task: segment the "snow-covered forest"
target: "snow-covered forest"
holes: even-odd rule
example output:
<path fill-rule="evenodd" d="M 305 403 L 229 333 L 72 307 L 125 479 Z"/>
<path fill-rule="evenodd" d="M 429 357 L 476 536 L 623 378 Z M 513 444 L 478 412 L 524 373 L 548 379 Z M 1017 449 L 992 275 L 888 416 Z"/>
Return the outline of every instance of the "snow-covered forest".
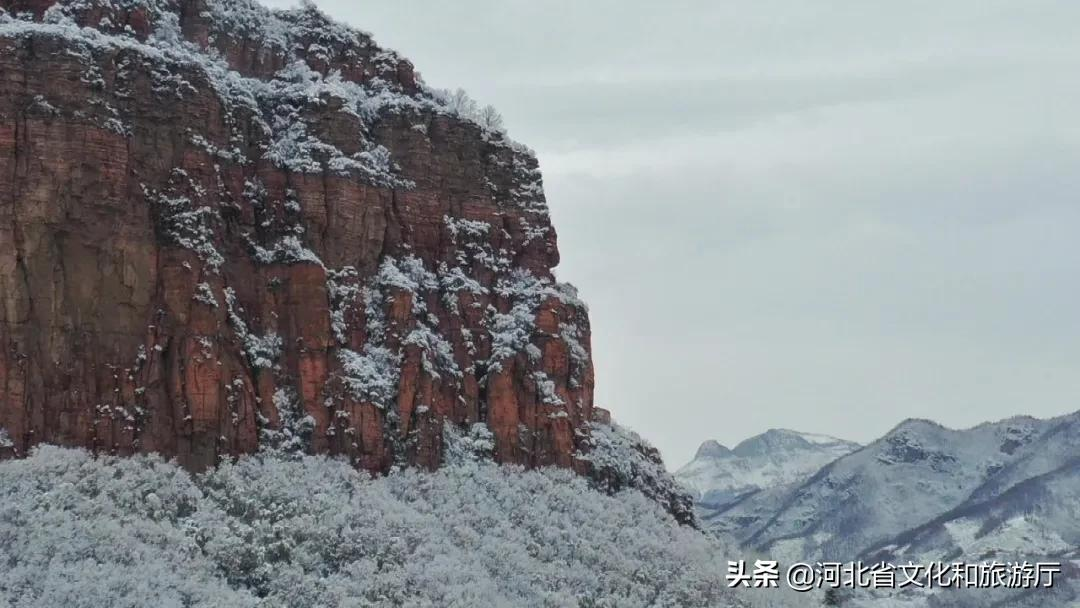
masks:
<path fill-rule="evenodd" d="M 176 607 L 411 606 L 456 607 L 511 606 L 742 606 L 725 589 L 726 549 L 691 527 L 678 525 L 657 503 L 632 489 L 610 496 L 592 489 L 584 478 L 565 470 L 530 471 L 464 459 L 433 473 L 408 468 L 374 480 L 343 462 L 322 457 L 263 454 L 242 459 L 196 477 L 154 455 L 130 458 L 94 457 L 84 451 L 41 446 L 29 458 L 0 463 L 0 570 L 0 607 Z"/>

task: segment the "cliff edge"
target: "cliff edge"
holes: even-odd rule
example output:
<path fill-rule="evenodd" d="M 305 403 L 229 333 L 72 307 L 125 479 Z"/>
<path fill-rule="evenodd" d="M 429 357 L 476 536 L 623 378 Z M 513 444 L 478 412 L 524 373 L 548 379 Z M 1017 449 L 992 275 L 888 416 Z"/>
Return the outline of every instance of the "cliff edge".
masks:
<path fill-rule="evenodd" d="M 372 472 L 402 464 L 437 467 L 454 445 L 488 452 L 498 462 L 585 468 L 594 409 L 589 316 L 572 287 L 558 283 L 551 272 L 559 260 L 536 157 L 503 133 L 498 116 L 465 98 L 426 87 L 407 60 L 376 45 L 369 35 L 331 22 L 310 4 L 290 11 L 270 11 L 249 0 L 0 0 L 0 456 L 22 456 L 35 444 L 50 443 L 121 455 L 157 451 L 196 471 L 263 446 L 341 455 Z"/>

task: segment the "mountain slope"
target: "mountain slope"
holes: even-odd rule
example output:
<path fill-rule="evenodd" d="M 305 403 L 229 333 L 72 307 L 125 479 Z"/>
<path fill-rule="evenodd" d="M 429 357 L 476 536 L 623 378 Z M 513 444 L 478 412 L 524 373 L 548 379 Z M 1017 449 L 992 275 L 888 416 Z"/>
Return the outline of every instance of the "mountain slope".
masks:
<path fill-rule="evenodd" d="M 961 562 L 965 563 L 1014 562 L 1059 564 L 1062 570 L 1055 576 L 1053 588 L 1017 589 L 941 589 L 922 593 L 918 603 L 911 601 L 906 605 L 914 608 L 1074 608 L 1080 604 L 1080 455 L 1053 471 L 1021 481 L 1000 494 L 988 499 L 973 498 L 926 523 L 863 552 L 862 558 L 868 562 L 906 563 Z M 890 593 L 866 594 L 862 601 L 852 602 L 851 608 L 873 608 L 884 604 Z"/>
<path fill-rule="evenodd" d="M 748 545 L 778 558 L 819 559 L 852 559 L 889 544 L 908 544 L 891 540 L 951 512 L 985 514 L 977 528 L 995 529 L 990 512 L 1016 513 L 1019 507 L 1007 507 L 1010 501 L 1020 504 L 1031 497 L 1023 488 L 1030 487 L 1032 493 L 1046 485 L 1036 480 L 1043 475 L 1070 475 L 1071 465 L 1080 453 L 1080 413 L 1049 420 L 1015 418 L 966 430 L 951 430 L 927 421 L 911 420 L 903 423 L 881 439 L 830 464 L 801 485 L 749 498 L 710 520 L 709 526 L 734 532 Z M 1035 552 L 1054 549 L 1050 538 L 1045 547 L 1031 546 Z M 955 547 L 942 551 L 953 554 Z M 1055 525 L 1048 519 L 1043 526 Z"/>
<path fill-rule="evenodd" d="M 930 560 L 947 560 L 957 556 L 974 556 L 984 560 L 1006 560 L 1033 557 L 1072 557 L 1080 548 L 1080 455 L 1052 472 L 1022 481 L 998 496 L 985 500 L 971 499 L 926 523 L 897 535 L 881 545 L 863 552 L 872 558 L 895 559 L 899 556 Z"/>

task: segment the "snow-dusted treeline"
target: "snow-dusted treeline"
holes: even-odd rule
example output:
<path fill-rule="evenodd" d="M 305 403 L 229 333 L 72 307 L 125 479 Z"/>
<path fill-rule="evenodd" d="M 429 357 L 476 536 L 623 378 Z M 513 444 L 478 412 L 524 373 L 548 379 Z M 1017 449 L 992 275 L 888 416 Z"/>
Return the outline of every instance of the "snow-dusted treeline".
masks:
<path fill-rule="evenodd" d="M 374 480 L 345 463 L 322 457 L 258 454 L 196 477 L 158 457 L 96 458 L 82 451 L 43 446 L 27 458 L 0 464 L 0 608 L 28 607 L 335 606 L 740 606 L 744 603 L 725 589 L 726 548 L 694 529 L 678 524 L 653 501 L 633 489 L 610 496 L 590 488 L 586 480 L 566 470 L 529 471 L 463 459 L 434 473 L 406 469 Z"/>

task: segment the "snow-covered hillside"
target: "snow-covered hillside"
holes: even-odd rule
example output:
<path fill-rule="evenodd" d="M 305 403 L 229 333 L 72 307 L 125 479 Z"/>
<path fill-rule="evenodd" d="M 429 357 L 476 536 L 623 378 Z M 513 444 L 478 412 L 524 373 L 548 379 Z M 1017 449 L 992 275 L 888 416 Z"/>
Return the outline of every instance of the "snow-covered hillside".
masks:
<path fill-rule="evenodd" d="M 699 504 L 704 525 L 720 535 L 731 535 L 747 548 L 783 562 L 860 560 L 871 564 L 882 560 L 892 563 L 1044 561 L 1061 562 L 1065 572 L 1055 590 L 1034 592 L 969 590 L 944 594 L 909 589 L 892 597 L 852 597 L 839 605 L 857 607 L 903 606 L 907 608 L 1040 607 L 1080 606 L 1076 581 L 1080 579 L 1080 412 L 1048 420 L 1020 417 L 956 431 L 925 420 L 908 420 L 875 442 L 828 464 L 801 483 L 769 487 L 749 494 L 719 509 Z M 724 451 L 705 445 L 695 462 L 731 458 Z"/>
<path fill-rule="evenodd" d="M 718 510 L 751 493 L 803 481 L 827 464 L 859 448 L 858 444 L 827 436 L 774 429 L 740 443 L 730 450 L 715 441 L 707 441 L 700 446 L 693 460 L 675 473 L 676 479 L 694 493 L 700 509 L 705 513 Z"/>
<path fill-rule="evenodd" d="M 9 608 L 51 606 L 78 607 L 411 606 L 452 607 L 521 606 L 751 606 L 727 591 L 724 578 L 729 551 L 716 540 L 676 522 L 653 501 L 633 490 L 610 496 L 591 489 L 584 478 L 562 469 L 532 471 L 464 460 L 433 473 L 409 469 L 374 479 L 344 463 L 323 457 L 252 456 L 197 477 L 154 456 L 96 459 L 82 451 L 43 446 L 26 459 L 0 463 L 0 605 Z M 764 595 L 772 606 L 782 596 L 773 590 Z"/>
<path fill-rule="evenodd" d="M 1014 418 L 965 430 L 952 430 L 928 421 L 910 419 L 865 448 L 829 464 L 803 484 L 769 498 L 775 509 L 767 517 L 757 518 L 767 507 L 751 500 L 733 507 L 718 519 L 738 522 L 747 544 L 779 556 L 796 556 L 807 559 L 849 559 L 910 529 L 918 527 L 971 501 L 976 503 L 994 499 L 1020 482 L 1058 469 L 1080 454 L 1080 413 L 1052 420 Z"/>
<path fill-rule="evenodd" d="M 882 545 L 865 552 L 869 561 L 883 560 L 895 563 L 911 560 L 917 563 L 961 561 L 1019 561 L 1061 563 L 1064 569 L 1054 590 L 976 590 L 954 591 L 928 600 L 926 605 L 959 608 L 988 606 L 1046 608 L 1061 606 L 1080 606 L 1080 590 L 1076 587 L 1080 578 L 1080 456 L 1049 473 L 1020 482 L 998 496 L 984 501 L 973 499 L 919 527 L 901 534 Z"/>

